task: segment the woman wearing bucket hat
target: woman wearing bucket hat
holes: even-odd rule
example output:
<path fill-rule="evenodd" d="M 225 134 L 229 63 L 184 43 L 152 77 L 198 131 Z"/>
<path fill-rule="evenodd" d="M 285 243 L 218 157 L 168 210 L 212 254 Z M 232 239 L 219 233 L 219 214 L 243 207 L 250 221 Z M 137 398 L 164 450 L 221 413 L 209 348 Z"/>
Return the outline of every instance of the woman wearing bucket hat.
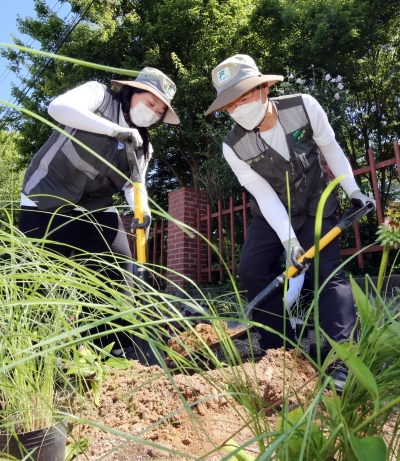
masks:
<path fill-rule="evenodd" d="M 276 263 L 284 250 L 288 251 L 292 264 L 298 268 L 300 273 L 308 269 L 313 273 L 313 265 L 309 260 L 300 265 L 297 260 L 307 249 L 314 245 L 315 217 L 319 200 L 327 182 L 325 171 L 321 164 L 322 154 L 335 177 L 344 176 L 341 185 L 354 204 L 360 206 L 374 200 L 362 194 L 356 183 L 350 166 L 342 150 L 336 142 L 334 133 L 322 108 L 314 98 L 307 94 L 269 98 L 269 87 L 284 79 L 281 75 L 262 75 L 252 58 L 246 55 L 235 55 L 220 63 L 212 72 L 212 80 L 217 93 L 216 99 L 204 114 L 226 111 L 236 123 L 223 142 L 223 154 L 240 182 L 253 196 L 252 205 L 253 220 L 249 226 L 239 265 L 239 275 L 251 301 L 276 277 Z M 319 305 L 321 326 L 332 339 L 339 341 L 349 338 L 355 323 L 356 317 L 351 287 L 342 270 L 337 269 L 340 264 L 339 243 L 336 239 L 320 252 L 319 278 L 322 283 L 335 272 L 320 294 Z M 253 315 L 254 320 L 292 339 L 290 322 L 283 323 L 284 311 L 281 292 L 265 301 Z M 339 202 L 332 193 L 325 204 L 322 227 L 322 236 L 336 225 L 335 212 Z M 285 345 L 282 337 L 262 327 L 260 332 L 265 348 L 277 348 Z M 347 376 L 346 368 L 340 367 L 331 369 L 337 391 L 342 390 Z M 287 193 L 287 180 L 290 193 L 290 200 Z M 312 273 L 310 279 L 315 280 Z"/>
<path fill-rule="evenodd" d="M 127 271 L 132 270 L 131 254 L 126 233 L 113 201 L 113 196 L 119 189 L 123 189 L 128 203 L 133 207 L 133 189 L 127 180 L 132 174 L 132 160 L 127 157 L 126 143 L 130 142 L 134 146 L 144 179 L 152 149 L 147 128 L 162 123 L 179 124 L 180 120 L 170 105 L 176 91 L 175 84 L 160 71 L 146 66 L 133 81 L 111 81 L 118 92 L 113 91 L 102 84 L 92 81 L 75 88 L 56 98 L 49 105 L 48 112 L 58 122 L 65 131 L 97 153 L 100 158 L 96 157 L 74 141 L 54 129 L 50 137 L 33 158 L 26 172 L 22 188 L 19 227 L 28 237 L 39 239 L 49 238 L 52 242 L 45 245 L 51 250 L 68 257 L 72 246 L 76 257 L 89 266 L 91 254 L 101 255 L 103 261 L 114 263 L 118 259 L 122 268 Z M 134 228 L 149 229 L 151 219 L 146 195 L 144 201 L 144 223 L 133 220 Z M 112 280 L 121 281 L 124 272 L 105 270 L 106 275 Z M 98 263 L 93 267 L 100 272 L 102 268 Z"/>

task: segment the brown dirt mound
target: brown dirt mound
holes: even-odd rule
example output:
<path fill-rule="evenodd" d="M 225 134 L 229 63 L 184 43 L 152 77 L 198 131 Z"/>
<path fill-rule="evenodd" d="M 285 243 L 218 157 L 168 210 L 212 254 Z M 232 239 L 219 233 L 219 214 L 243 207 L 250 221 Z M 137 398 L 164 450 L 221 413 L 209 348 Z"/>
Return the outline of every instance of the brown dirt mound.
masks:
<path fill-rule="evenodd" d="M 172 380 L 157 366 L 146 368 L 137 363 L 128 373 L 112 369 L 103 382 L 100 407 L 94 406 L 91 391 L 83 399 L 74 398 L 73 413 L 83 418 L 100 423 L 108 427 L 192 456 L 199 457 L 208 452 L 239 430 L 233 438 L 239 443 L 252 438 L 251 430 L 244 426 L 248 420 L 246 406 L 233 397 L 236 393 L 247 394 L 247 405 L 252 405 L 263 414 L 258 423 L 265 425 L 265 431 L 274 428 L 275 415 L 270 406 L 279 409 L 283 397 L 304 385 L 315 373 L 309 362 L 293 350 L 287 353 L 281 349 L 268 351 L 259 363 L 248 362 L 240 366 L 210 371 L 190 376 L 179 374 L 174 375 Z M 122 434 L 107 433 L 82 423 L 73 428 L 73 437 L 92 437 L 86 456 L 80 455 L 76 460 L 131 460 L 164 459 L 183 460 L 187 457 L 162 451 L 156 446 L 147 446 L 134 441 L 126 441 Z M 315 385 L 313 380 L 295 396 L 289 398 L 289 404 L 307 400 L 307 392 Z M 227 453 L 214 451 L 206 460 L 217 460 Z M 252 445 L 253 455 L 257 456 L 257 447 Z M 102 457 L 113 449 L 113 453 Z"/>
<path fill-rule="evenodd" d="M 168 340 L 168 347 L 179 354 L 185 354 L 187 351 L 186 345 L 191 350 L 199 349 L 203 346 L 203 342 L 208 345 L 215 344 L 220 340 L 221 334 L 218 336 L 213 325 L 203 323 L 199 323 L 194 328 L 195 332 L 191 331 L 187 331 L 181 334 L 179 337 Z M 231 336 L 235 335 L 240 329 L 228 331 L 226 322 L 222 322 L 221 325 L 229 334 Z"/>

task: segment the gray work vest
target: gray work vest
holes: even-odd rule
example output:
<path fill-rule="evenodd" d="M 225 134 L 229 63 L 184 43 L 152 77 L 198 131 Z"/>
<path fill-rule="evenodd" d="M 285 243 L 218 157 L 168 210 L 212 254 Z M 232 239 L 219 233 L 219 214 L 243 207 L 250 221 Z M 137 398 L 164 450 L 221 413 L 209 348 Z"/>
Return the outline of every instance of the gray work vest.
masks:
<path fill-rule="evenodd" d="M 130 168 L 125 149 L 118 149 L 118 141 L 113 137 L 75 129 L 65 126 L 60 127 L 89 147 L 101 157 L 117 168 L 119 172 L 116 172 L 77 143 L 59 132 L 55 130 L 46 142 L 34 156 L 26 172 L 23 184 L 23 193 L 36 203 L 40 210 L 54 210 L 62 206 L 63 211 L 74 208 L 69 202 L 81 206 L 90 211 L 105 209 L 113 205 L 113 196 L 119 188 L 123 186 L 126 180 L 120 172 L 130 178 Z M 118 94 L 106 88 L 104 100 L 94 113 L 114 123 L 118 123 L 120 107 Z"/>
<path fill-rule="evenodd" d="M 321 163 L 321 155 L 312 136 L 313 132 L 309 118 L 301 95 L 292 95 L 274 98 L 270 98 L 276 103 L 279 120 L 285 132 L 290 157 L 288 161 L 264 141 L 257 130 L 246 130 L 237 123 L 223 142 L 233 150 L 237 157 L 245 162 L 270 184 L 287 210 L 289 210 L 286 177 L 287 172 L 289 181 L 291 222 L 294 230 L 299 229 L 303 223 L 307 214 L 315 217 L 320 197 L 328 182 L 326 173 Z M 323 216 L 328 217 L 337 209 L 338 202 L 335 196 L 332 192 L 325 204 Z"/>

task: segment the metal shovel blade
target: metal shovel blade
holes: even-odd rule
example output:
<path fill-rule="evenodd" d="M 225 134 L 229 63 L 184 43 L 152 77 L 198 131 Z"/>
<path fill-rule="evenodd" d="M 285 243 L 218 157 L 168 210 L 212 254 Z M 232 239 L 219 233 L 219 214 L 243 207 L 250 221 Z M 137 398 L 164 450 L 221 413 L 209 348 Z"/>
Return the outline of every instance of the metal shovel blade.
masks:
<path fill-rule="evenodd" d="M 245 322 L 241 322 L 229 321 L 230 322 L 226 322 L 226 329 L 230 339 L 232 340 L 240 337 L 248 331 L 251 327 L 251 325 Z M 209 349 L 213 349 L 221 346 L 221 341 L 217 341 L 215 342 L 208 345 Z"/>
<path fill-rule="evenodd" d="M 226 322 L 227 326 L 226 325 L 227 332 L 231 340 L 236 339 L 244 335 L 247 331 L 251 329 L 251 324 L 246 320 L 251 320 L 252 311 L 263 301 L 269 297 L 273 293 L 278 289 L 283 286 L 285 279 L 285 273 L 278 276 L 258 295 L 245 307 L 244 312 L 244 320 L 231 321 Z M 220 341 L 210 344 L 209 346 L 211 349 L 215 348 L 220 346 Z"/>

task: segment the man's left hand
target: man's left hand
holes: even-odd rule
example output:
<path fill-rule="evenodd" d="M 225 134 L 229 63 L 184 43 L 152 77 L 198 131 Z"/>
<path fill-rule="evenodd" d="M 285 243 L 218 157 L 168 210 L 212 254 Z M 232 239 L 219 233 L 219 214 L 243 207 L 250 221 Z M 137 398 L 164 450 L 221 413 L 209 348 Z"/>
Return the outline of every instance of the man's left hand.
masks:
<path fill-rule="evenodd" d="M 374 210 L 376 210 L 376 201 L 372 198 L 369 197 L 365 195 L 360 191 L 357 191 L 352 194 L 351 193 L 350 200 L 352 205 L 356 208 L 361 208 L 371 202 L 374 206 Z"/>

